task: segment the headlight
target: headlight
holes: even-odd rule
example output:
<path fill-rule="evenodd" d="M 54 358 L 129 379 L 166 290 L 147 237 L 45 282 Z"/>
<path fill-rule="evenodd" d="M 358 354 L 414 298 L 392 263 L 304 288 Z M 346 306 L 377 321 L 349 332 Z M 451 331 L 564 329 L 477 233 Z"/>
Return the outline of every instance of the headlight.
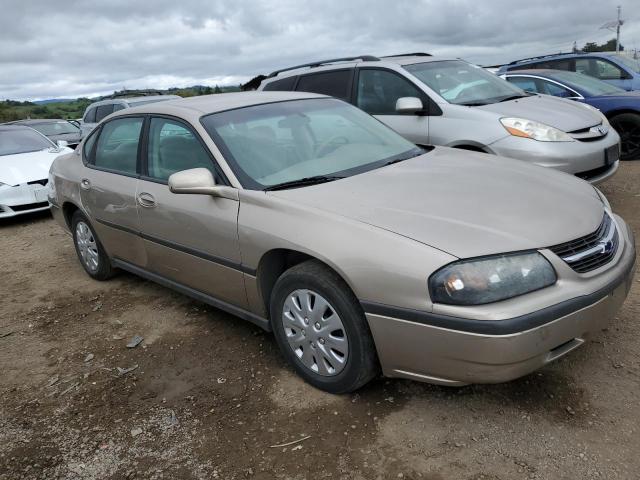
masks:
<path fill-rule="evenodd" d="M 444 267 L 433 274 L 429 280 L 429 287 L 431 298 L 434 303 L 457 305 L 480 305 L 507 299 L 538 290 L 554 284 L 557 279 L 555 271 L 547 259 L 538 252 L 527 252 L 529 253 L 511 254 L 455 262 Z"/>
<path fill-rule="evenodd" d="M 540 141 L 549 142 L 565 142 L 574 141 L 573 138 L 566 133 L 553 127 L 534 121 L 521 118 L 512 118 L 501 118 L 500 122 L 511 135 L 520 137 L 529 138 Z"/>

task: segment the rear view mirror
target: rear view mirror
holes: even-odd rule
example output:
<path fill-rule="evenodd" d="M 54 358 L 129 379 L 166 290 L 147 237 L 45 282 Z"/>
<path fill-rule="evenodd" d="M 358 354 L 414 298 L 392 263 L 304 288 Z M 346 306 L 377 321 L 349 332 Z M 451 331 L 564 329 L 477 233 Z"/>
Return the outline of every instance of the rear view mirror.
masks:
<path fill-rule="evenodd" d="M 203 168 L 195 168 L 177 172 L 171 175 L 168 179 L 168 185 L 171 192 L 177 194 L 199 194 L 225 198 L 233 200 L 238 200 L 238 193 L 236 189 L 229 187 L 216 184 L 214 177 L 210 170 Z"/>
<path fill-rule="evenodd" d="M 396 112 L 403 114 L 414 114 L 423 111 L 424 107 L 421 100 L 416 97 L 400 97 L 396 102 Z"/>

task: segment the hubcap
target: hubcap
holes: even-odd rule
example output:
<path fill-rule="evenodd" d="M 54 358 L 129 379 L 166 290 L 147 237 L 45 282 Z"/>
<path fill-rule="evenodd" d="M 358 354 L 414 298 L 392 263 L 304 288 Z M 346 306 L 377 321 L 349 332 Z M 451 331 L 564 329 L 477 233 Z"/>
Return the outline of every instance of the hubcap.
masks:
<path fill-rule="evenodd" d="M 311 290 L 300 289 L 292 292 L 284 302 L 282 318 L 285 334 L 289 345 L 294 353 L 306 368 L 322 376 L 335 376 L 343 370 L 347 362 L 349 346 L 344 326 L 338 314 L 325 298 Z"/>
<path fill-rule="evenodd" d="M 88 225 L 85 222 L 81 221 L 76 224 L 76 242 L 81 259 L 83 263 L 89 271 L 94 272 L 98 270 L 99 262 L 99 256 L 96 242 L 92 232 Z"/>

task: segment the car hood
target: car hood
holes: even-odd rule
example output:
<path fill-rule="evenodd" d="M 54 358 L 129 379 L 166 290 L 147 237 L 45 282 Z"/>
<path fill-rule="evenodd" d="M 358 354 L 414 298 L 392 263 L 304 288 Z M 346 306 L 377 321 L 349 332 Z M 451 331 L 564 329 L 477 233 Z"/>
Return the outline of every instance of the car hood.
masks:
<path fill-rule="evenodd" d="M 267 193 L 299 205 L 303 204 L 378 227 L 431 246 L 461 258 L 547 247 L 574 239 L 595 231 L 602 220 L 604 207 L 592 185 L 570 175 L 511 159 L 486 154 L 436 147 L 433 151 L 406 161 L 340 180 L 313 186 Z M 330 237 L 331 233 L 327 231 L 327 241 L 341 241 Z"/>
<path fill-rule="evenodd" d="M 52 148 L 45 150 L 12 155 L 6 155 L 0 156 L 0 183 L 14 186 L 38 180 L 47 179 L 50 167 L 56 157 L 63 154 L 73 152 L 71 148 L 57 149 Z"/>
<path fill-rule="evenodd" d="M 535 95 L 505 102 L 497 103 L 476 107 L 482 110 L 497 113 L 504 117 L 517 117 L 535 121 L 551 126 L 566 132 L 571 132 L 594 126 L 601 123 L 602 119 L 598 113 L 586 108 L 577 102 L 545 95 Z"/>

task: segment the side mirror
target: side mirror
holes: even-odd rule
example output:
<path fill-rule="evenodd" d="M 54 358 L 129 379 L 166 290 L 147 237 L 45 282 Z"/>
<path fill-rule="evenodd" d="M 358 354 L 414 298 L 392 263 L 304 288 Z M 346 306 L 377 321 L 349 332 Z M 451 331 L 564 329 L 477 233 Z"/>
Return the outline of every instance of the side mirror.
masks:
<path fill-rule="evenodd" d="M 56 143 L 57 147 L 61 149 L 68 147 L 68 142 L 64 140 L 57 140 Z"/>
<path fill-rule="evenodd" d="M 421 100 L 416 97 L 400 97 L 396 102 L 396 112 L 403 114 L 415 114 L 424 110 L 424 107 Z"/>
<path fill-rule="evenodd" d="M 199 194 L 225 198 L 238 201 L 238 193 L 236 189 L 227 186 L 217 185 L 211 171 L 205 168 L 195 168 L 177 172 L 171 175 L 168 180 L 168 185 L 171 192 L 175 194 Z"/>

